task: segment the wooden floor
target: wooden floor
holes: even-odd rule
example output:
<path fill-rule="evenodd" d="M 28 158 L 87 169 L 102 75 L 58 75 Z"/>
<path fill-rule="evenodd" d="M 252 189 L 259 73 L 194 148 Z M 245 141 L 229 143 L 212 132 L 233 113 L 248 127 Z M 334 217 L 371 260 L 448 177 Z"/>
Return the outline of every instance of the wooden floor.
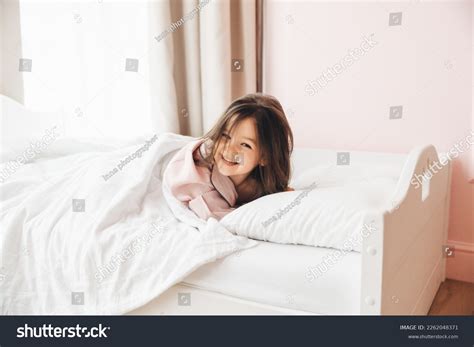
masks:
<path fill-rule="evenodd" d="M 429 312 L 428 315 L 474 315 L 474 283 L 468 283 L 448 279 L 442 283 L 436 295 Z"/>

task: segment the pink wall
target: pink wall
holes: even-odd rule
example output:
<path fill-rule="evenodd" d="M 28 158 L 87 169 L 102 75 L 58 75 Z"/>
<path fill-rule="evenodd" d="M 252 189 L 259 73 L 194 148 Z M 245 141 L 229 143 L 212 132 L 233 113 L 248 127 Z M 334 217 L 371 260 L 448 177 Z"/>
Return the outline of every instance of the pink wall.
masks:
<path fill-rule="evenodd" d="M 264 90 L 280 99 L 289 116 L 298 146 L 338 149 L 398 152 L 406 153 L 419 144 L 432 144 L 441 152 L 445 152 L 468 135 L 473 127 L 472 101 L 473 97 L 473 44 L 472 1 L 422 2 L 325 2 L 321 1 L 287 2 L 267 0 L 265 9 Z M 455 258 L 448 258 L 447 277 L 474 283 L 474 229 L 473 210 L 474 185 L 468 182 L 474 178 L 473 150 L 471 145 L 454 163 L 448 242 L 456 246 Z M 391 106 L 403 106 L 401 119 L 390 119 Z M 401 19 L 394 18 L 394 25 L 389 25 L 390 14 L 402 12 Z M 335 65 L 342 61 L 346 66 Z"/>

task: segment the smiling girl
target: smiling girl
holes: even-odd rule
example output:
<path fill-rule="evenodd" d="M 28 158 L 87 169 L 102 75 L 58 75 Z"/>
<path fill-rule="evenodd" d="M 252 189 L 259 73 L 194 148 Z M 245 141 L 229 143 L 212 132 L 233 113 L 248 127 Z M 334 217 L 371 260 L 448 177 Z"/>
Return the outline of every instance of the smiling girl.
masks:
<path fill-rule="evenodd" d="M 187 205 L 197 216 L 205 220 L 211 217 L 219 219 L 239 206 L 265 195 L 290 190 L 288 186 L 290 175 L 290 158 L 293 148 L 293 135 L 281 105 L 274 97 L 258 93 L 247 95 L 233 101 L 212 129 L 201 138 L 188 144 L 178 151 L 171 160 L 164 174 L 164 180 L 176 198 Z"/>

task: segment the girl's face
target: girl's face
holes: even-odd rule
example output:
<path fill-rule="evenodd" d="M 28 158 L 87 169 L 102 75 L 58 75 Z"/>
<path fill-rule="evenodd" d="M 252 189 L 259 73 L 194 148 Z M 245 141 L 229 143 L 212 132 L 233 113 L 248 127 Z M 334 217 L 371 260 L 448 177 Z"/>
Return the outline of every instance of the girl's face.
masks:
<path fill-rule="evenodd" d="M 231 134 L 228 126 L 221 135 L 221 139 L 218 144 L 214 158 L 217 168 L 221 174 L 229 177 L 236 186 L 243 182 L 256 166 L 260 164 L 259 150 L 257 138 L 256 124 L 254 118 L 246 118 L 235 126 Z"/>

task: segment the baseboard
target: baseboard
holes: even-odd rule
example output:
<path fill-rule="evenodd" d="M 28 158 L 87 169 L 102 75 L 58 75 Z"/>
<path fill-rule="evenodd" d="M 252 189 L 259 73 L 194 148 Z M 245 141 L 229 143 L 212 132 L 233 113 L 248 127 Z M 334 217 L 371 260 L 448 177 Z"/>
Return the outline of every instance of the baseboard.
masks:
<path fill-rule="evenodd" d="M 454 247 L 454 257 L 447 257 L 446 268 L 446 277 L 450 279 L 471 283 L 474 283 L 474 244 L 460 241 L 448 240 L 447 244 Z"/>

